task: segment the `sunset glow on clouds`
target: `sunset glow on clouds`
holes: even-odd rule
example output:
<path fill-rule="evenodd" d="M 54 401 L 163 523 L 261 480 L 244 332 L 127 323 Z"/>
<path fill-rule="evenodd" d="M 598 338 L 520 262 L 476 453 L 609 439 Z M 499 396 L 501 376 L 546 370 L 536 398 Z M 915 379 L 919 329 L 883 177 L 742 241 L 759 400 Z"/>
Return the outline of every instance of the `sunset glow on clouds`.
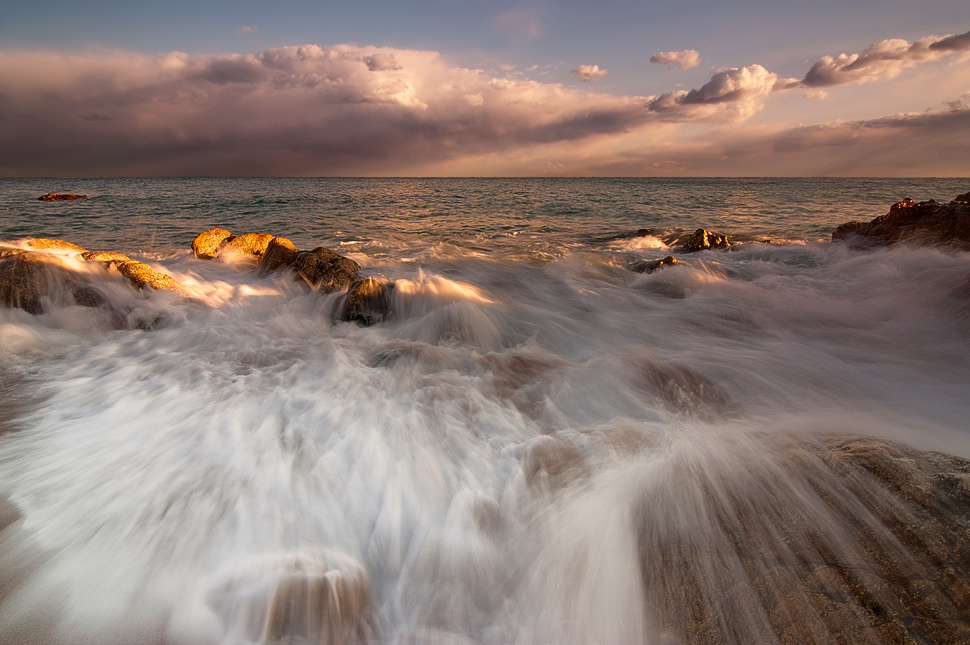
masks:
<path fill-rule="evenodd" d="M 73 54 L 34 50 L 0 50 L 0 173 L 7 176 L 176 175 L 733 175 L 737 174 L 970 175 L 970 33 L 915 40 L 887 39 L 852 54 L 823 53 L 796 77 L 781 76 L 756 61 L 741 67 L 710 68 L 708 79 L 694 88 L 675 88 L 645 97 L 592 91 L 610 72 L 596 65 L 582 64 L 558 78 L 506 71 L 448 65 L 440 52 L 374 46 L 312 45 L 274 47 L 246 54 L 145 54 L 112 49 Z M 779 95 L 795 93 L 811 107 L 836 101 L 844 85 L 888 83 L 928 67 L 966 89 L 956 95 L 934 96 L 928 89 L 920 112 L 900 111 L 883 101 L 873 105 L 865 119 L 786 122 L 784 112 L 771 112 Z M 655 53 L 649 61 L 684 70 L 699 66 L 700 56 L 694 49 Z M 506 15 L 500 27 L 528 39 L 540 36 L 535 16 L 528 12 L 521 23 Z M 751 122 L 761 114 L 772 115 L 771 126 Z M 895 154 L 896 166 L 887 163 L 886 154 Z"/>

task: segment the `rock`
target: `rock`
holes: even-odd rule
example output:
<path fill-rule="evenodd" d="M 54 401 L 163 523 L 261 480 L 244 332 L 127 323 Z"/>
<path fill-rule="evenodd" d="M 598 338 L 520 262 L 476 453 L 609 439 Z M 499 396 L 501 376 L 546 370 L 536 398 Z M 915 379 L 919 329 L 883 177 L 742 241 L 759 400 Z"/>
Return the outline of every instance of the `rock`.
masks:
<path fill-rule="evenodd" d="M 329 292 L 347 289 L 353 285 L 358 279 L 357 271 L 361 268 L 357 263 L 323 247 L 318 247 L 310 251 L 303 251 L 298 254 L 292 266 L 298 273 L 312 288 L 325 292 Z"/>
<path fill-rule="evenodd" d="M 726 248 L 731 245 L 726 236 L 708 231 L 702 228 L 697 230 L 687 238 L 684 244 L 683 249 L 691 252 L 710 249 Z"/>
<path fill-rule="evenodd" d="M 236 237 L 232 236 L 224 240 L 220 245 L 220 249 L 225 248 L 227 246 L 238 252 L 258 257 L 262 256 L 268 245 L 275 236 L 263 233 L 249 233 Z"/>
<path fill-rule="evenodd" d="M 52 192 L 39 197 L 38 200 L 45 201 L 61 201 L 81 199 L 86 199 L 88 195 L 76 194 L 69 194 L 56 192 Z"/>
<path fill-rule="evenodd" d="M 672 266 L 678 264 L 686 264 L 672 256 L 668 255 L 662 259 L 650 261 L 639 262 L 631 267 L 632 270 L 639 273 L 651 274 L 665 267 Z"/>
<path fill-rule="evenodd" d="M 86 305 L 95 304 L 92 294 L 73 271 L 62 265 L 61 260 L 56 255 L 29 251 L 0 258 L 0 302 L 9 307 L 19 308 L 34 314 L 44 313 L 50 304 L 65 306 L 76 304 Z"/>
<path fill-rule="evenodd" d="M 970 644 L 970 499 L 962 486 L 970 472 L 970 460 L 938 453 L 923 452 L 877 438 L 858 437 L 778 446 L 767 468 L 760 462 L 719 470 L 715 462 L 684 461 L 685 473 L 663 472 L 666 480 L 692 482 L 684 488 L 646 488 L 637 520 L 647 622 L 673 642 L 695 645 L 738 643 L 933 643 L 937 645 Z"/>
<path fill-rule="evenodd" d="M 95 252 L 86 252 L 81 255 L 82 259 L 89 261 L 95 261 L 107 263 L 116 262 L 123 262 L 130 261 L 130 258 L 126 255 L 117 252 L 105 251 L 99 251 Z"/>
<path fill-rule="evenodd" d="M 196 236 L 191 245 L 193 251 L 196 258 L 203 259 L 213 259 L 218 256 L 220 245 L 226 240 L 234 237 L 229 231 L 221 228 L 213 228 Z"/>
<path fill-rule="evenodd" d="M 173 292 L 181 295 L 185 292 L 183 286 L 169 275 L 156 271 L 146 264 L 135 261 L 124 261 L 115 263 L 113 267 L 134 286 L 139 289 L 150 288 L 156 290 Z"/>
<path fill-rule="evenodd" d="M 366 326 L 383 321 L 391 315 L 391 297 L 394 285 L 392 283 L 384 282 L 368 277 L 353 284 L 348 290 L 343 302 L 338 310 L 337 319 L 348 322 L 353 322 Z"/>
<path fill-rule="evenodd" d="M 289 239 L 281 237 L 274 237 L 269 242 L 259 260 L 258 271 L 261 274 L 266 274 L 292 265 L 297 257 L 299 250 Z"/>
<path fill-rule="evenodd" d="M 893 205 L 887 214 L 866 222 L 853 221 L 838 226 L 832 233 L 832 240 L 845 240 L 857 246 L 883 245 L 890 246 L 900 243 L 919 245 L 944 246 L 970 251 L 970 198 L 970 193 L 959 196 L 945 205 L 932 200 L 921 202 L 906 199 Z"/>
<path fill-rule="evenodd" d="M 73 243 L 58 239 L 46 238 L 33 238 L 19 241 L 18 244 L 36 250 L 47 250 L 68 251 L 82 253 L 86 252 L 86 249 Z"/>

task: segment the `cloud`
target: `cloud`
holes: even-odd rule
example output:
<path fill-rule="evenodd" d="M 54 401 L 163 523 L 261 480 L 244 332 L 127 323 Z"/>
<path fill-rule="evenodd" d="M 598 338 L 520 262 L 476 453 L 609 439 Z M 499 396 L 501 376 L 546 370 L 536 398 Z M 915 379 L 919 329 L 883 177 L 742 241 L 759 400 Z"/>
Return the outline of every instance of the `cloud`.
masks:
<path fill-rule="evenodd" d="M 598 81 L 606 77 L 610 73 L 605 69 L 600 69 L 598 65 L 581 65 L 576 69 L 570 71 L 573 77 L 584 82 L 593 82 Z"/>
<path fill-rule="evenodd" d="M 0 133 L 0 173 L 7 175 L 304 174 L 350 174 L 405 173 L 416 165 L 467 154 L 479 154 L 627 132 L 654 120 L 641 99 L 588 93 L 551 83 L 493 77 L 482 70 L 447 67 L 436 52 L 369 47 L 307 45 L 272 49 L 245 55 L 189 55 L 177 52 L 155 57 L 126 52 L 74 56 L 32 52 L 0 55 L 0 111 L 6 118 Z"/>
<path fill-rule="evenodd" d="M 700 88 L 687 91 L 683 90 L 664 94 L 647 103 L 648 110 L 662 114 L 670 120 L 707 121 L 739 121 L 747 119 L 763 107 L 762 98 L 775 90 L 780 78 L 756 63 L 748 67 L 723 69 L 712 75 L 711 80 Z"/>
<path fill-rule="evenodd" d="M 250 33 L 257 31 L 257 26 L 254 25 L 250 26 L 243 26 L 237 30 L 237 35 L 242 35 Z"/>
<path fill-rule="evenodd" d="M 650 62 L 666 65 L 670 68 L 677 66 L 684 70 L 693 68 L 698 66 L 701 61 L 699 51 L 692 49 L 687 50 L 662 52 L 655 54 L 650 57 Z"/>
<path fill-rule="evenodd" d="M 804 94 L 804 97 L 811 100 L 826 100 L 829 96 L 827 92 L 823 90 L 812 90 L 814 91 L 809 91 Z"/>
<path fill-rule="evenodd" d="M 921 63 L 938 60 L 955 52 L 970 50 L 970 32 L 942 37 L 930 36 L 911 43 L 902 39 L 888 39 L 868 47 L 860 53 L 825 56 L 813 65 L 803 80 L 804 87 L 823 87 L 867 82 L 871 80 L 892 78 L 898 75 L 903 69 L 915 66 Z"/>

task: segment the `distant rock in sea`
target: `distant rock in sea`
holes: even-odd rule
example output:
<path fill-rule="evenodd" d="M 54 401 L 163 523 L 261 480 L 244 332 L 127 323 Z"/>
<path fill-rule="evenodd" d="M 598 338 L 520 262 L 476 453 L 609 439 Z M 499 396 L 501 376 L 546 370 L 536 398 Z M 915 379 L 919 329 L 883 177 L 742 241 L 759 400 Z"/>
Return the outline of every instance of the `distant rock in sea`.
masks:
<path fill-rule="evenodd" d="M 684 241 L 683 250 L 691 252 L 712 249 L 727 248 L 731 246 L 727 236 L 708 231 L 700 227 Z"/>
<path fill-rule="evenodd" d="M 634 271 L 639 273 L 650 274 L 655 272 L 663 268 L 679 264 L 685 264 L 683 261 L 679 260 L 672 256 L 669 255 L 661 259 L 649 261 L 645 261 L 634 264 L 631 268 Z"/>
<path fill-rule="evenodd" d="M 842 240 L 858 246 L 891 246 L 898 243 L 926 246 L 946 246 L 970 251 L 970 192 L 958 196 L 947 204 L 941 204 L 934 200 L 915 202 L 911 199 L 906 199 L 893 205 L 888 213 L 868 222 L 852 221 L 838 226 L 832 234 L 833 241 Z"/>
<path fill-rule="evenodd" d="M 43 201 L 64 201 L 80 199 L 87 199 L 87 195 L 52 192 L 39 197 L 38 200 Z"/>

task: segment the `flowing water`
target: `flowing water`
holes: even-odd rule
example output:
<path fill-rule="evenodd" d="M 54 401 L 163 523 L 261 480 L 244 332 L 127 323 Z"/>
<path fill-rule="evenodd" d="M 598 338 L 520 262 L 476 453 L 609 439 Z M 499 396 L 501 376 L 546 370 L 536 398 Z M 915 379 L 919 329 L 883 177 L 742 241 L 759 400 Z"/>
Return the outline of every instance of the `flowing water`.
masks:
<path fill-rule="evenodd" d="M 514 643 L 674 643 L 651 611 L 665 591 L 650 582 L 651 560 L 669 557 L 677 543 L 721 554 L 727 540 L 712 519 L 724 510 L 710 499 L 743 499 L 820 523 L 830 548 L 848 558 L 861 550 L 805 486 L 779 466 L 779 446 L 834 436 L 874 435 L 970 458 L 970 254 L 923 248 L 860 251 L 826 241 L 837 223 L 881 215 L 902 198 L 947 200 L 968 189 L 963 180 L 354 180 L 348 179 L 106 180 L 0 180 L 0 240 L 55 236 L 92 249 L 120 250 L 177 278 L 196 298 L 188 303 L 162 293 L 112 295 L 127 300 L 127 326 L 98 309 L 71 306 L 36 315 L 0 308 L 0 563 L 0 641 L 47 643 L 257 643 L 261 642 Z M 284 274 L 262 276 L 237 262 L 196 260 L 188 247 L 196 234 L 213 227 L 286 236 L 302 249 L 323 245 L 360 262 L 362 273 L 395 282 L 391 317 L 370 327 L 334 321 L 340 295 L 313 293 Z M 667 244 L 700 226 L 748 243 L 727 251 L 681 254 Z M 742 643 L 763 638 L 757 607 L 721 619 Z M 687 263 L 642 275 L 629 267 L 672 253 Z M 86 193 L 90 199 L 52 204 L 35 201 L 49 190 Z M 708 599 L 716 614 L 729 592 L 711 579 Z"/>

